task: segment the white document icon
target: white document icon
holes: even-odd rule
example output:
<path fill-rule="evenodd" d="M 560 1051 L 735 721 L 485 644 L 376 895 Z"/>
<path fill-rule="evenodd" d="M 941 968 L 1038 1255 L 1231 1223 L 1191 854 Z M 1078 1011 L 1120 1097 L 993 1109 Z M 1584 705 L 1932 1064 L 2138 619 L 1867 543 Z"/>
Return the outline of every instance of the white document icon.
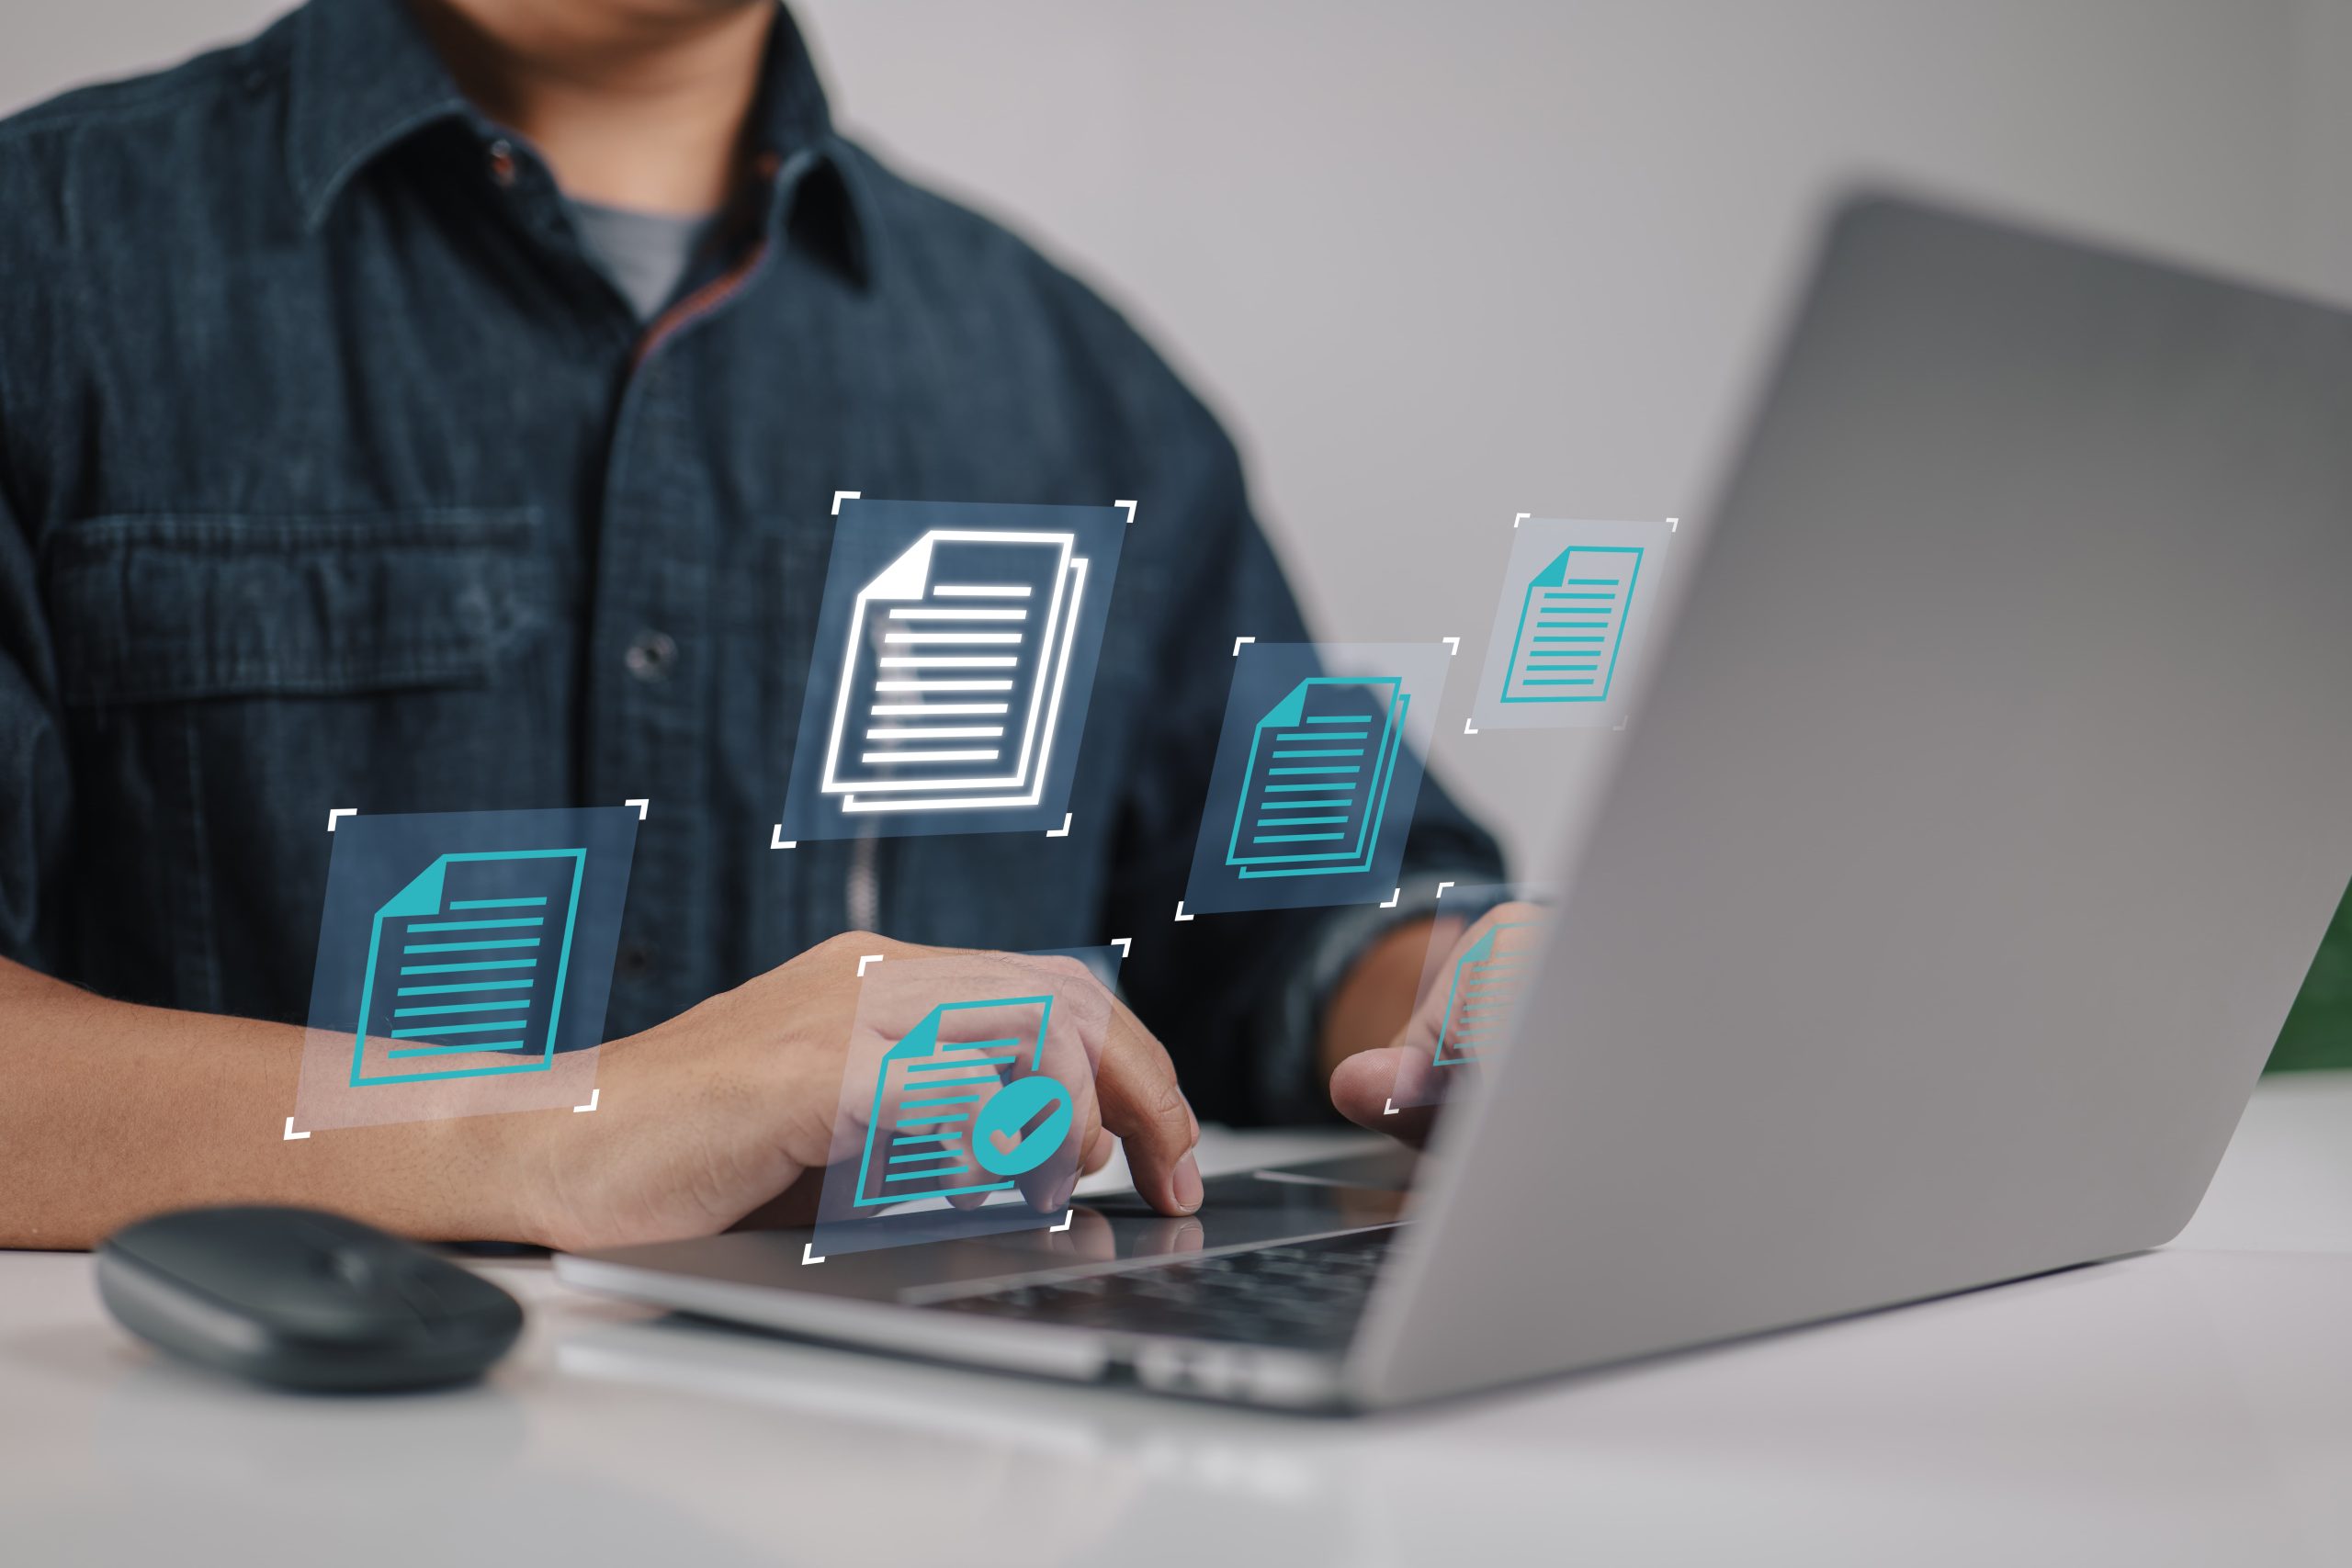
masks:
<path fill-rule="evenodd" d="M 925 534 L 857 592 L 832 713 L 820 789 L 852 813 L 1035 807 L 1042 797 L 1059 719 L 1088 566 L 1072 533 L 935 529 Z"/>

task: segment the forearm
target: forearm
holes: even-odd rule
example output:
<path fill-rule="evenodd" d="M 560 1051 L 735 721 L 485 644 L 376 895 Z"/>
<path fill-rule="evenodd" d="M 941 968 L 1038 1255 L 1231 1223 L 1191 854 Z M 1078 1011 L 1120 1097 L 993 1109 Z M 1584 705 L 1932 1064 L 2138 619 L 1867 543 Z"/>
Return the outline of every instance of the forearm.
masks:
<path fill-rule="evenodd" d="M 525 1238 L 533 1116 L 492 1116 L 336 1130 L 332 1135 L 287 1142 L 279 1130 L 295 1102 L 305 1032 L 295 1027 L 149 1008 L 104 999 L 0 959 L 0 1247 L 87 1247 L 129 1221 L 163 1209 L 232 1201 L 298 1203 L 333 1209 L 405 1234 L 438 1239 Z"/>

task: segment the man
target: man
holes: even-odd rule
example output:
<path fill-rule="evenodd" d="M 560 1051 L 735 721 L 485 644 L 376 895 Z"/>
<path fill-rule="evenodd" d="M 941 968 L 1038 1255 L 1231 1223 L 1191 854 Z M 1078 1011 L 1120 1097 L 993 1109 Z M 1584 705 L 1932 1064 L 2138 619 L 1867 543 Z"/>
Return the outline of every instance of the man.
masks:
<path fill-rule="evenodd" d="M 1429 931 L 1360 909 L 1173 922 L 1238 635 L 1305 636 L 1216 424 L 1114 312 L 1003 231 L 904 183 L 834 132 L 800 39 L 768 0 L 315 0 L 255 39 L 153 78 L 66 95 L 0 131 L 0 1245 L 83 1247 L 142 1211 L 229 1198 L 317 1202 L 423 1235 L 604 1245 L 718 1229 L 785 1199 L 825 1161 L 862 951 L 909 952 L 855 929 L 953 949 L 1046 948 L 1137 935 L 1122 1005 L 1098 1010 L 1100 1128 L 1123 1137 L 1142 1194 L 1171 1214 L 1198 1205 L 1197 1126 L 1159 1032 L 1206 1114 L 1245 1121 L 1309 1113 L 1327 1078 L 1342 1111 L 1380 1124 L 1389 1052 L 1410 1007 Z M 1068 840 L 998 835 L 766 847 L 789 756 L 837 488 L 889 498 L 1142 503 L 1120 570 Z M 356 1130 L 286 1144 L 332 806 L 371 813 L 539 807 L 639 797 L 659 803 L 638 841 L 594 1118 L 526 1113 Z M 1413 823 L 1410 870 L 1492 882 L 1493 846 L 1430 785 Z"/>

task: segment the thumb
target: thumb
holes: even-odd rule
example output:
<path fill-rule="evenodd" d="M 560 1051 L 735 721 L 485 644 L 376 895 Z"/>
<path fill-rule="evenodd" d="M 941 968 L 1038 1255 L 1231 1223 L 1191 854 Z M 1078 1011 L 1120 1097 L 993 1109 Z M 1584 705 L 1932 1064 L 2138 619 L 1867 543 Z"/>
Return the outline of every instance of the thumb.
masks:
<path fill-rule="evenodd" d="M 1342 1060 L 1332 1072 L 1329 1092 L 1334 1108 L 1351 1122 L 1417 1147 L 1422 1146 L 1435 1121 L 1436 1105 L 1391 1107 L 1393 1096 L 1410 1054 L 1407 1049 L 1393 1046 L 1363 1051 Z"/>

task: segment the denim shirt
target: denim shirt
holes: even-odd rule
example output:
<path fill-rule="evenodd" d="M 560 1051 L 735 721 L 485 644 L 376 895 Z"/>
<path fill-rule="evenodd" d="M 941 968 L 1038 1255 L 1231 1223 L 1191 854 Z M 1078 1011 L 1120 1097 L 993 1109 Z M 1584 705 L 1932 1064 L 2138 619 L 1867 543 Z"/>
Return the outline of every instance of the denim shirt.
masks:
<path fill-rule="evenodd" d="M 1363 912 L 1298 911 L 1175 920 L 1239 634 L 1276 642 L 1306 635 L 1219 426 L 1116 312 L 999 227 L 903 181 L 834 131 L 802 43 L 779 15 L 750 133 L 747 181 L 704 277 L 644 325 L 581 246 L 546 164 L 463 101 L 397 0 L 315 0 L 253 40 L 152 77 L 72 93 L 0 125 L 0 953 L 117 998 L 281 1021 L 304 1014 L 335 807 L 377 814 L 651 801 L 639 840 L 606 1035 L 641 1031 L 854 923 L 919 942 L 1027 949 L 1135 939 L 1123 980 L 1138 1012 L 1170 1045 L 1201 1114 L 1242 1120 L 1310 1113 L 1320 1101 L 1306 1043 L 1335 942 L 1362 942 Z M 1140 504 L 1121 565 L 1066 839 L 1022 833 L 772 848 L 840 489 L 884 498 Z M 1408 838 L 1408 871 L 1493 881 L 1494 845 L 1430 784 Z"/>

